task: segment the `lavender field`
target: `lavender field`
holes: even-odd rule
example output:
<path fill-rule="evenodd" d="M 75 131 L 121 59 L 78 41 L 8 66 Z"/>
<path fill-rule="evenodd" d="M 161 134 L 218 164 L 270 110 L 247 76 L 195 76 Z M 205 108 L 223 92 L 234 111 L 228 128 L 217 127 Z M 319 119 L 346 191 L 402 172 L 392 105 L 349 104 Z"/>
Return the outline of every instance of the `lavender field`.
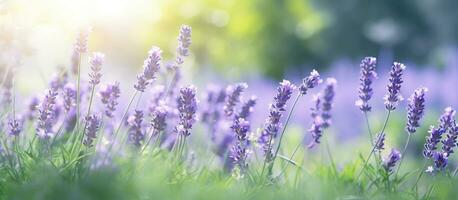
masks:
<path fill-rule="evenodd" d="M 206 35 L 197 27 L 183 24 L 174 27 L 173 42 L 150 42 L 140 61 L 131 61 L 138 56 L 126 53 L 134 48 L 101 43 L 110 40 L 108 29 L 83 26 L 72 33 L 72 42 L 54 50 L 43 44 L 32 50 L 17 44 L 23 44 L 21 32 L 2 20 L 0 68 L 1 74 L 0 199 L 392 199 L 452 199 L 458 194 L 456 190 L 458 167 L 455 151 L 458 145 L 458 127 L 456 120 L 458 73 L 458 51 L 452 46 L 442 49 L 438 68 L 428 64 L 397 58 L 396 53 L 383 49 L 372 55 L 338 58 L 330 60 L 327 67 L 288 67 L 280 73 L 277 69 L 232 69 L 210 62 L 200 42 Z M 50 27 L 33 31 L 40 32 L 53 35 Z M 45 62 L 59 67 L 40 68 Z M 131 62 L 144 63 L 139 66 L 129 66 Z"/>

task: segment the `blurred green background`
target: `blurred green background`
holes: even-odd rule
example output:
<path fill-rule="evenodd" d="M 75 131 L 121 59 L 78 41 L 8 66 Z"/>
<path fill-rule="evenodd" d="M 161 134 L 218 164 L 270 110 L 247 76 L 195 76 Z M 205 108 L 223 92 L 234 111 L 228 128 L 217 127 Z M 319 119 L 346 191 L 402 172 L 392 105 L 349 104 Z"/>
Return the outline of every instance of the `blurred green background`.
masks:
<path fill-rule="evenodd" d="M 326 68 L 330 63 L 342 58 L 358 60 L 367 55 L 376 56 L 387 50 L 396 60 L 413 62 L 421 65 L 432 64 L 440 67 L 441 54 L 444 48 L 454 47 L 457 41 L 458 29 L 458 2 L 454 0 L 393 0 L 379 1 L 357 0 L 336 1 L 324 0 L 186 0 L 84 0 L 78 1 L 56 0 L 33 1 L 21 0 L 7 1 L 0 2 L 3 48 L 13 34 L 18 43 L 26 43 L 29 56 L 36 58 L 30 62 L 43 68 L 69 64 L 72 43 L 77 31 L 82 27 L 90 25 L 94 30 L 90 40 L 91 49 L 105 52 L 109 60 L 123 68 L 139 68 L 149 48 L 154 44 L 163 48 L 167 57 L 172 58 L 175 51 L 177 30 L 180 24 L 190 24 L 193 28 L 193 66 L 201 70 L 216 70 L 230 76 L 237 76 L 246 72 L 262 73 L 279 79 L 285 72 L 298 69 L 304 71 L 313 68 Z M 49 52 L 53 52 L 53 56 L 49 57 Z"/>

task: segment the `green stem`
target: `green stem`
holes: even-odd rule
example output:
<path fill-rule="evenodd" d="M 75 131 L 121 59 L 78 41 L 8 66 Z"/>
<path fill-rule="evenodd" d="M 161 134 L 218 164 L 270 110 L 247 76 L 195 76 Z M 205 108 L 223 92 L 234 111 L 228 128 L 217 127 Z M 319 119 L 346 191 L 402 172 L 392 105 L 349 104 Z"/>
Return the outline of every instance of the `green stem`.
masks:
<path fill-rule="evenodd" d="M 401 159 L 398 166 L 395 176 L 396 177 L 397 177 L 399 172 L 401 168 L 401 166 L 405 157 L 405 155 L 407 151 L 407 149 L 411 139 L 411 135 L 409 132 L 408 135 L 404 148 L 404 149 L 401 155 Z"/>
<path fill-rule="evenodd" d="M 417 189 L 417 186 L 421 178 L 424 173 L 426 167 L 428 163 L 428 160 L 425 160 L 423 167 L 420 169 L 420 173 L 416 180 L 415 184 L 413 185 L 412 189 L 413 191 L 416 187 Z"/>

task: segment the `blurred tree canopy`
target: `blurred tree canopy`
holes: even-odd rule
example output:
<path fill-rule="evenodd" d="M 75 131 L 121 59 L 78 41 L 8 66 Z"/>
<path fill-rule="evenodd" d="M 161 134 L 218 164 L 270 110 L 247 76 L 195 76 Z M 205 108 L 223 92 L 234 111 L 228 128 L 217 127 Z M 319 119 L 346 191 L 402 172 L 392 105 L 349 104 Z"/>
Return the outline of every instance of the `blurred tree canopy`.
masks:
<path fill-rule="evenodd" d="M 181 10 L 173 21 L 189 23 L 194 27 L 194 49 L 198 63 L 213 65 L 221 69 L 235 68 L 240 73 L 252 69 L 260 70 L 271 76 L 280 77 L 285 69 L 298 68 L 302 69 L 310 67 L 323 68 L 336 59 L 346 57 L 357 59 L 367 55 L 377 56 L 382 49 L 390 49 L 397 60 L 421 63 L 431 61 L 434 51 L 444 46 L 453 45 L 457 42 L 458 26 L 458 15 L 455 11 L 458 6 L 458 1 L 450 0 L 437 1 L 423 0 L 394 0 L 378 1 L 356 0 L 341 1 L 321 0 L 253 0 L 249 1 L 235 0 L 221 0 L 217 1 L 201 0 L 194 0 L 189 2 L 175 1 L 169 1 L 165 7 L 168 13 L 176 9 Z M 174 22 L 163 20 L 161 24 L 169 24 Z"/>

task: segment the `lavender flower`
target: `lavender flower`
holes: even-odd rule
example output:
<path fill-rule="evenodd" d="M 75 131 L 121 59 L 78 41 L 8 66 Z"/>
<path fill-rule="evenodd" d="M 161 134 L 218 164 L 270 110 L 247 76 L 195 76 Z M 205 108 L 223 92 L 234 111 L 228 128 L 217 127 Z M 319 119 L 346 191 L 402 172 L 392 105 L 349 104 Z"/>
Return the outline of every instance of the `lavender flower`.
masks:
<path fill-rule="evenodd" d="M 383 166 L 385 170 L 389 173 L 391 173 L 393 169 L 397 163 L 401 158 L 402 155 L 401 154 L 398 150 L 394 149 L 392 149 L 387 159 L 384 160 Z"/>
<path fill-rule="evenodd" d="M 308 131 L 311 135 L 313 139 L 313 140 L 308 146 L 308 148 L 313 148 L 315 145 L 320 143 L 320 140 L 322 136 L 323 128 L 323 121 L 321 117 L 322 116 L 319 116 L 315 117 L 312 123 L 312 125 L 310 129 Z"/>
<path fill-rule="evenodd" d="M 55 115 L 56 98 L 58 94 L 54 89 L 51 88 L 46 91 L 46 94 L 43 100 L 40 105 L 40 107 L 38 110 L 38 115 L 36 131 L 37 136 L 44 139 L 48 139 L 52 136 L 53 132 L 52 128 L 54 123 Z"/>
<path fill-rule="evenodd" d="M 392 68 L 390 74 L 389 83 L 387 87 L 388 93 L 385 97 L 384 99 L 385 101 L 385 105 L 386 109 L 390 111 L 395 110 L 399 102 L 403 100 L 403 98 L 400 93 L 401 85 L 403 83 L 402 76 L 404 71 L 406 67 L 404 64 L 395 62 L 392 66 Z"/>
<path fill-rule="evenodd" d="M 10 134 L 8 135 L 14 136 L 18 136 L 22 130 L 23 123 L 16 119 L 13 119 L 8 122 L 9 129 L 8 133 Z"/>
<path fill-rule="evenodd" d="M 234 114 L 234 110 L 236 105 L 240 102 L 241 94 L 242 93 L 247 89 L 248 85 L 245 83 L 239 83 L 237 84 L 228 86 L 226 89 L 226 98 L 224 108 L 225 115 L 229 118 L 230 117 Z"/>
<path fill-rule="evenodd" d="M 63 92 L 64 108 L 66 113 L 67 113 L 73 108 L 76 106 L 76 100 L 77 92 L 75 87 L 74 84 L 70 83 L 67 83 L 64 87 Z"/>
<path fill-rule="evenodd" d="M 89 81 L 92 85 L 96 85 L 100 83 L 100 79 L 102 75 L 101 72 L 101 66 L 103 65 L 105 56 L 104 54 L 99 52 L 95 52 L 89 59 L 89 60 L 91 71 L 89 74 L 90 78 L 90 81 Z"/>
<path fill-rule="evenodd" d="M 299 89 L 302 95 L 303 95 L 307 94 L 308 90 L 313 88 L 317 86 L 318 84 L 322 82 L 322 81 L 319 74 L 316 70 L 313 70 L 308 77 L 304 78 L 302 83 Z"/>
<path fill-rule="evenodd" d="M 254 96 L 253 95 L 250 99 L 245 102 L 244 103 L 240 111 L 237 115 L 236 118 L 238 118 L 247 119 L 253 110 L 254 105 L 255 106 L 257 98 Z"/>
<path fill-rule="evenodd" d="M 374 150 L 376 151 L 380 151 L 384 150 L 385 142 L 385 133 L 379 133 L 375 139 L 374 142 Z"/>
<path fill-rule="evenodd" d="M 118 104 L 118 100 L 120 96 L 120 91 L 119 82 L 115 82 L 111 84 L 108 84 L 102 88 L 99 94 L 101 96 L 101 100 L 102 102 L 105 106 L 105 112 L 104 112 L 107 117 L 112 118 L 114 117 L 113 113 L 116 111 L 116 107 Z"/>
<path fill-rule="evenodd" d="M 433 156 L 433 152 L 437 149 L 437 144 L 441 141 L 442 135 L 445 131 L 443 128 L 439 127 L 440 128 L 436 128 L 433 126 L 431 126 L 429 131 L 430 135 L 426 138 L 426 142 L 424 145 L 424 149 L 423 154 L 426 158 L 430 158 Z"/>
<path fill-rule="evenodd" d="M 80 64 L 81 60 L 80 59 L 80 53 L 76 50 L 78 49 L 74 48 L 71 56 L 71 70 L 72 74 L 76 76 L 78 73 L 78 68 Z"/>
<path fill-rule="evenodd" d="M 99 115 L 93 114 L 85 117 L 85 130 L 84 128 L 85 139 L 83 142 L 84 145 L 88 147 L 92 147 L 94 139 L 97 137 L 97 133 L 99 130 L 101 122 L 101 119 Z"/>
<path fill-rule="evenodd" d="M 444 112 L 441 116 L 439 121 L 440 125 L 440 127 L 446 130 L 452 126 L 454 121 L 456 111 L 451 107 L 446 107 L 448 108 L 445 108 Z"/>
<path fill-rule="evenodd" d="M 452 153 L 454 153 L 453 147 L 454 149 L 457 145 L 458 131 L 458 126 L 457 126 L 455 121 L 453 121 L 453 125 L 450 127 L 444 140 L 442 140 L 442 149 L 444 154 L 448 156 L 447 157 Z"/>
<path fill-rule="evenodd" d="M 148 53 L 148 57 L 144 62 L 143 67 L 143 71 L 141 75 L 137 76 L 137 84 L 133 86 L 138 90 L 138 91 L 143 92 L 150 83 L 152 81 L 157 78 L 156 77 L 156 76 L 160 69 L 162 57 L 162 50 L 158 47 L 153 46 Z"/>
<path fill-rule="evenodd" d="M 330 126 L 331 122 L 331 115 L 330 111 L 331 111 L 334 98 L 335 94 L 335 88 L 337 83 L 336 79 L 332 78 L 328 78 L 326 81 L 326 86 L 323 93 L 322 113 L 321 115 L 323 120 L 323 128 L 327 128 Z"/>
<path fill-rule="evenodd" d="M 167 119 L 167 113 L 166 109 L 160 106 L 159 106 L 155 108 L 155 109 L 152 113 L 151 125 L 153 129 L 153 135 L 156 135 L 165 130 L 165 129 L 167 125 L 166 121 Z"/>
<path fill-rule="evenodd" d="M 216 138 L 217 126 L 220 121 L 222 113 L 222 110 L 218 109 L 222 106 L 219 105 L 225 102 L 226 96 L 226 90 L 218 87 L 209 87 L 207 92 L 207 96 L 206 100 L 207 104 L 203 112 L 202 113 L 202 122 L 206 123 L 209 129 L 209 133 L 211 141 L 215 142 Z"/>
<path fill-rule="evenodd" d="M 188 136 L 191 134 L 190 130 L 192 129 L 192 125 L 196 120 L 196 116 L 195 116 L 197 108 L 196 90 L 194 86 L 190 85 L 191 86 L 184 87 L 180 89 L 180 94 L 177 100 L 177 105 L 179 113 L 179 123 L 175 128 L 175 130 L 179 135 Z"/>
<path fill-rule="evenodd" d="M 372 108 L 368 103 L 371 98 L 372 98 L 373 92 L 372 83 L 377 77 L 377 73 L 375 72 L 376 64 L 376 58 L 372 57 L 366 57 L 361 61 L 360 68 L 360 76 L 360 86 L 358 91 L 359 95 L 359 100 L 356 101 L 356 105 L 360 108 L 361 111 L 366 112 L 370 112 Z"/>
<path fill-rule="evenodd" d="M 235 145 L 233 146 L 231 150 L 230 157 L 233 161 L 233 163 L 237 165 L 242 172 L 246 167 L 247 149 L 246 150 L 247 144 L 247 134 L 250 128 L 250 123 L 244 119 L 242 118 L 238 118 L 240 119 L 235 119 L 232 126 L 231 127 L 234 132 L 235 132 L 237 140 Z"/>
<path fill-rule="evenodd" d="M 178 38 L 179 45 L 177 49 L 177 53 L 176 64 L 179 65 L 183 64 L 184 62 L 184 57 L 188 56 L 189 54 L 189 48 L 191 44 L 191 34 L 192 30 L 190 26 L 186 25 L 182 25 L 180 28 L 180 32 Z"/>
<path fill-rule="evenodd" d="M 439 152 L 435 152 L 433 155 L 434 164 L 434 168 L 438 170 L 442 170 L 443 169 L 447 166 L 448 162 L 448 154 L 446 153 Z"/>
<path fill-rule="evenodd" d="M 89 50 L 87 48 L 89 33 L 91 32 L 91 28 L 88 28 L 88 29 L 80 31 L 76 39 L 76 41 L 74 45 L 74 50 L 79 54 L 85 53 Z"/>
<path fill-rule="evenodd" d="M 129 130 L 129 142 L 137 147 L 140 147 L 142 141 L 144 140 L 145 136 L 143 132 L 142 125 L 144 115 L 142 110 L 135 110 L 135 112 L 133 115 L 128 118 Z"/>
<path fill-rule="evenodd" d="M 412 134 L 416 132 L 416 128 L 420 127 L 419 122 L 422 117 L 423 117 L 425 108 L 425 94 L 428 90 L 424 87 L 423 87 L 416 89 L 409 100 L 408 111 L 408 121 L 406 127 L 407 133 Z"/>
<path fill-rule="evenodd" d="M 258 141 L 262 146 L 266 156 L 267 161 L 270 162 L 272 158 L 272 141 L 276 138 L 279 131 L 282 127 L 280 120 L 285 109 L 287 101 L 291 98 L 291 95 L 295 88 L 296 87 L 287 80 L 283 80 L 277 88 L 277 92 L 274 98 L 274 103 L 270 105 L 269 110 L 269 115 L 264 125 L 264 128 Z"/>

